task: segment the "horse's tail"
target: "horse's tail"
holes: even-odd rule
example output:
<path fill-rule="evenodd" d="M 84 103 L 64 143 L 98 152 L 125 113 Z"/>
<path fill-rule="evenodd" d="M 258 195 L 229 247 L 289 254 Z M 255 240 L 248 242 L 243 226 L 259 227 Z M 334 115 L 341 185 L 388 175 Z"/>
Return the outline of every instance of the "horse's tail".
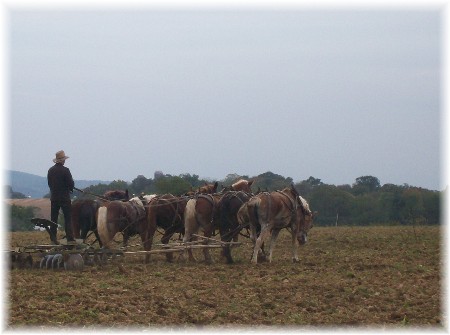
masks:
<path fill-rule="evenodd" d="M 159 201 L 157 200 L 153 201 L 153 199 L 151 199 L 148 201 L 146 214 L 147 218 L 147 225 L 150 231 L 152 231 L 152 235 L 157 228 L 157 215 L 159 207 Z"/>
<path fill-rule="evenodd" d="M 248 224 L 249 224 L 248 205 L 248 203 L 246 202 L 240 207 L 237 213 L 237 219 L 240 226 L 244 227 Z"/>
<path fill-rule="evenodd" d="M 197 199 L 191 199 L 187 202 L 186 206 L 184 216 L 185 236 L 189 238 L 193 231 L 195 231 L 198 224 L 197 223 L 195 212 Z"/>
<path fill-rule="evenodd" d="M 74 238 L 80 238 L 80 229 L 79 216 L 79 212 L 80 208 L 79 203 L 75 202 L 73 204 L 72 202 L 71 219 L 72 230 L 73 232 Z"/>
<path fill-rule="evenodd" d="M 259 212 L 261 205 L 261 198 L 259 197 L 252 197 L 247 203 L 247 209 L 248 219 L 251 225 L 252 224 L 256 228 L 259 233 L 260 230 L 260 221 L 259 223 L 260 217 Z"/>
<path fill-rule="evenodd" d="M 97 221 L 97 229 L 100 239 L 102 242 L 103 246 L 108 247 L 110 240 L 108 229 L 107 224 L 108 226 L 107 217 L 107 208 L 106 206 L 102 206 L 98 208 Z"/>

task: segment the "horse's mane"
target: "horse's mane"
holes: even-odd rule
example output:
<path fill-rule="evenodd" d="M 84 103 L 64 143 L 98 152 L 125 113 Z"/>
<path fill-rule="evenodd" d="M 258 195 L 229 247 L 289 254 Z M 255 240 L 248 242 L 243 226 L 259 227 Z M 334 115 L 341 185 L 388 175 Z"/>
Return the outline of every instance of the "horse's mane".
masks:
<path fill-rule="evenodd" d="M 205 186 L 200 187 L 197 192 L 200 193 L 215 193 L 217 189 L 218 185 L 218 184 L 217 180 L 214 184 L 207 184 L 205 181 Z"/>
<path fill-rule="evenodd" d="M 150 195 L 145 195 L 141 197 L 145 200 L 144 201 L 150 202 L 150 200 L 151 200 L 157 196 L 156 194 L 152 194 Z"/>
<path fill-rule="evenodd" d="M 248 184 L 248 181 L 243 179 L 241 179 L 237 181 L 231 185 L 234 188 L 243 184 Z"/>
<path fill-rule="evenodd" d="M 139 197 L 134 197 L 130 199 L 129 202 L 133 203 L 140 207 L 144 208 L 144 205 L 142 201 Z"/>
<path fill-rule="evenodd" d="M 299 196 L 299 198 L 301 202 L 303 207 L 308 214 L 311 214 L 312 213 L 309 207 L 309 204 L 303 197 Z"/>

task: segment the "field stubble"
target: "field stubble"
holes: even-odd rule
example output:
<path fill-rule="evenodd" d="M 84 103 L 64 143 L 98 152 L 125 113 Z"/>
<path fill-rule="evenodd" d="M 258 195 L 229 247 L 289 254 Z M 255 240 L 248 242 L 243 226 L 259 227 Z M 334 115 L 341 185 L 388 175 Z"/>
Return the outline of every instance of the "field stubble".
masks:
<path fill-rule="evenodd" d="M 214 264 L 206 265 L 200 251 L 195 252 L 198 263 L 166 262 L 163 254 L 152 255 L 151 263 L 144 265 L 141 256 L 126 256 L 109 262 L 104 266 L 86 266 L 82 272 L 71 272 L 62 270 L 14 269 L 8 272 L 9 317 L 7 321 L 9 330 L 24 327 L 86 327 L 90 328 L 143 327 L 169 327 L 179 329 L 193 326 L 232 327 L 262 326 L 329 327 L 343 326 L 382 327 L 429 327 L 442 329 L 442 290 L 441 283 L 443 266 L 440 252 L 442 240 L 441 227 L 316 227 L 311 230 L 308 243 L 300 248 L 300 263 L 292 263 L 290 235 L 285 231 L 281 233 L 276 246 L 272 263 L 250 264 L 251 242 L 241 236 L 242 245 L 233 249 L 234 265 L 225 264 L 218 249 L 213 249 Z M 12 233 L 10 242 L 13 247 L 48 242 L 48 235 L 44 232 Z"/>

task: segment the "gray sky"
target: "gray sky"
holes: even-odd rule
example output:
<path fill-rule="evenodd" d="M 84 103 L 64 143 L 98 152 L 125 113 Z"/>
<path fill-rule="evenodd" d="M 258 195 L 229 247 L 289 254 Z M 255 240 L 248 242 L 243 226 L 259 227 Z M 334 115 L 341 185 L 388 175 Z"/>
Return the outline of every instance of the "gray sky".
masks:
<path fill-rule="evenodd" d="M 229 173 L 253 176 L 269 171 L 300 181 L 312 176 L 330 184 L 352 184 L 358 176 L 371 175 L 379 178 L 381 183 L 407 184 L 433 189 L 444 189 L 440 167 L 442 146 L 440 136 L 442 112 L 440 98 L 442 31 L 441 13 L 438 9 L 358 10 L 253 9 L 127 10 L 121 8 L 116 10 L 48 10 L 15 9 L 9 11 L 9 93 L 10 109 L 9 158 L 6 168 L 45 176 L 57 151 L 63 149 L 70 158 L 66 163 L 75 179 L 133 180 L 139 173 L 151 178 L 156 169 L 174 175 L 189 173 L 212 179 L 222 179 Z"/>

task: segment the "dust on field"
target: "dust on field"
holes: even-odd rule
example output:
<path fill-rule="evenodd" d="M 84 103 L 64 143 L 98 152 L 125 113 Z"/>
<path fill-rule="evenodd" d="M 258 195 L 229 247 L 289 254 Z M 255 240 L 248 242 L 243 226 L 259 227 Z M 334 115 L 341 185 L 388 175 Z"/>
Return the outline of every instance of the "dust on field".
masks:
<path fill-rule="evenodd" d="M 169 327 L 181 328 L 193 326 L 231 327 L 264 326 L 319 326 L 410 327 L 436 327 L 443 330 L 441 281 L 443 268 L 440 253 L 442 238 L 440 227 L 344 227 L 314 228 L 310 231 L 308 243 L 300 248 L 300 263 L 291 263 L 291 238 L 285 230 L 281 233 L 274 251 L 273 263 L 250 264 L 252 248 L 251 241 L 241 237 L 242 245 L 232 250 L 235 264 L 226 265 L 217 248 L 211 251 L 216 263 L 211 265 L 203 264 L 201 252 L 196 252 L 197 263 L 165 262 L 165 255 L 153 255 L 150 263 L 144 266 L 142 256 L 127 256 L 109 262 L 103 266 L 86 266 L 82 272 L 76 272 L 34 269 L 14 269 L 9 272 L 9 313 L 8 324 L 9 330 L 24 326 L 67 327 Z M 11 246 L 21 246 L 48 242 L 48 235 L 44 232 L 11 233 Z"/>

